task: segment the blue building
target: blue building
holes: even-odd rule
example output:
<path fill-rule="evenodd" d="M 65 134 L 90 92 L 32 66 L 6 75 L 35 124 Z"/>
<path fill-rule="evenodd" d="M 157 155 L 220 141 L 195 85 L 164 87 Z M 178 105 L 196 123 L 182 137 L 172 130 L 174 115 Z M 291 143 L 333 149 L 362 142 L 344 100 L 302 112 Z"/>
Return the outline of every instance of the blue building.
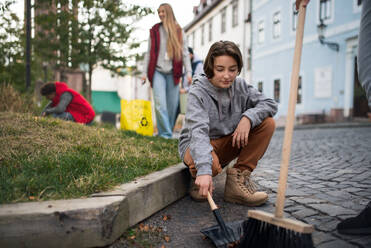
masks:
<path fill-rule="evenodd" d="M 311 0 L 307 8 L 304 37 L 296 112 L 297 120 L 303 123 L 321 121 L 337 121 L 358 116 L 366 116 L 368 109 L 364 93 L 359 84 L 356 72 L 356 60 L 358 49 L 358 37 L 362 3 L 358 0 Z M 283 120 L 287 113 L 290 81 L 295 40 L 295 33 L 297 22 L 297 14 L 294 0 L 252 0 L 252 83 L 268 96 L 274 98 L 279 104 L 279 109 L 277 115 L 277 120 Z"/>

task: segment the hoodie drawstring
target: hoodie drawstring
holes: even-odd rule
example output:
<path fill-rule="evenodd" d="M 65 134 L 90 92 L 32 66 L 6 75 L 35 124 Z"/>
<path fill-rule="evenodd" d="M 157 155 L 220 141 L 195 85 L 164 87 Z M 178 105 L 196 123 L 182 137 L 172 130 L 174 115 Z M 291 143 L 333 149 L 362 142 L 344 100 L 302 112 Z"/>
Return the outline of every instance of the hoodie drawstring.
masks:
<path fill-rule="evenodd" d="M 218 108 L 219 120 L 222 120 L 222 101 L 221 92 L 218 92 L 217 90 L 217 98 Z M 228 90 L 229 103 L 230 107 L 229 107 L 231 110 L 233 114 L 234 111 L 234 107 L 232 101 L 232 100 L 233 95 L 232 88 L 231 86 Z"/>

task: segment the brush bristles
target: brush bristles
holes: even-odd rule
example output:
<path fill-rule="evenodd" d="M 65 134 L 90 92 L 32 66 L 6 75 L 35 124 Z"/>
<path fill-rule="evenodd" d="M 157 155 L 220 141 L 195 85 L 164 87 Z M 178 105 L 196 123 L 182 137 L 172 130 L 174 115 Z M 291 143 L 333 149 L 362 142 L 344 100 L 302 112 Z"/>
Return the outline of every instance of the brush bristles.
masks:
<path fill-rule="evenodd" d="M 273 225 L 269 223 L 258 220 L 250 218 L 244 223 L 244 235 L 241 240 L 239 247 L 243 247 L 276 248 L 312 248 L 314 247 L 311 234 L 304 233 L 300 233 L 280 227 Z"/>

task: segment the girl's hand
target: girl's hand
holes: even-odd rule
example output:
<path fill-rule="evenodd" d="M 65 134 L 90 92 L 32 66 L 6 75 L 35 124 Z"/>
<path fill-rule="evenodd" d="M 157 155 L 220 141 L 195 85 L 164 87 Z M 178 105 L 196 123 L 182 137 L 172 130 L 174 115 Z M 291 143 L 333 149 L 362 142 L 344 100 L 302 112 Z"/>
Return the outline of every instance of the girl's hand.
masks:
<path fill-rule="evenodd" d="M 251 125 L 250 121 L 246 116 L 242 117 L 237 127 L 232 135 L 233 137 L 232 141 L 232 145 L 233 147 L 237 146 L 238 148 L 239 149 L 244 147 L 247 146 L 248 142 L 248 138 L 251 127 Z"/>
<path fill-rule="evenodd" d="M 144 75 L 141 77 L 142 85 L 146 83 L 146 78 L 148 78 Z"/>
<path fill-rule="evenodd" d="M 189 84 L 193 83 L 192 82 L 192 77 L 189 75 L 187 75 L 187 79 Z"/>
<path fill-rule="evenodd" d="M 199 175 L 201 176 L 197 176 L 195 182 L 196 185 L 199 186 L 199 194 L 203 197 L 207 197 L 207 192 L 210 192 L 211 196 L 212 194 L 213 187 L 212 182 L 212 176 L 210 175 Z"/>
<path fill-rule="evenodd" d="M 302 1 L 303 3 L 303 7 L 306 7 L 308 4 L 310 0 L 296 0 L 296 10 L 299 10 L 300 4 Z"/>
<path fill-rule="evenodd" d="M 180 94 L 186 93 L 186 90 L 184 88 L 180 88 L 179 90 Z"/>

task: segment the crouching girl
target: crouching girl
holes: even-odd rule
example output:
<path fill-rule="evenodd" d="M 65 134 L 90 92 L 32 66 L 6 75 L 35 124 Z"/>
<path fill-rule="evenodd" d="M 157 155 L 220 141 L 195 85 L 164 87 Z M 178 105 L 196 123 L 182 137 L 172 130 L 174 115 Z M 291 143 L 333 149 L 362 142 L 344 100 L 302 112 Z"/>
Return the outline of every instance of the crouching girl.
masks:
<path fill-rule="evenodd" d="M 257 206 L 266 202 L 269 196 L 265 193 L 257 191 L 250 179 L 250 174 L 255 168 L 267 149 L 275 128 L 273 117 L 277 110 L 277 105 L 275 101 L 265 96 L 256 89 L 246 83 L 244 79 L 237 77 L 241 71 L 243 64 L 241 53 L 238 47 L 232 41 L 218 41 L 211 46 L 204 64 L 204 74 L 194 77 L 189 92 L 185 121 L 179 140 L 179 152 L 182 159 L 188 167 L 192 177 L 190 196 L 195 200 L 200 201 L 205 200 L 208 192 L 213 193 L 212 177 L 220 173 L 224 167 L 237 157 L 237 161 L 232 167 L 227 169 L 227 177 L 225 186 L 224 197 L 225 201 L 252 206 Z"/>

